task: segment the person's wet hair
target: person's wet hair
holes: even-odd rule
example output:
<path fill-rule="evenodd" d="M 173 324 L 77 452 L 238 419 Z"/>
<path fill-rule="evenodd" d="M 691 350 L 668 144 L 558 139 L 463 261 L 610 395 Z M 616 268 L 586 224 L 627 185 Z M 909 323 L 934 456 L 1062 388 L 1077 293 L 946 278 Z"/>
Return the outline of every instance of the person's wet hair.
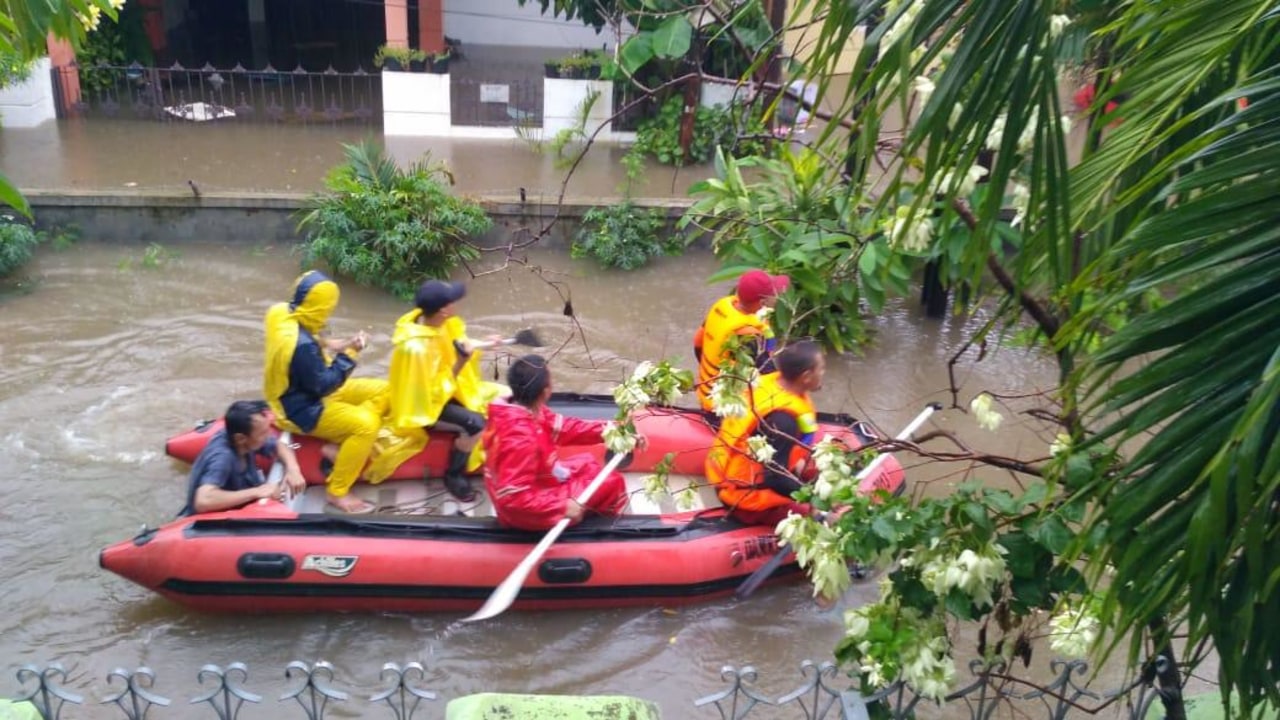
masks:
<path fill-rule="evenodd" d="M 550 375 L 546 359 L 536 354 L 531 354 L 522 357 L 515 361 L 508 370 L 508 384 L 512 390 L 512 397 L 514 401 L 522 405 L 531 406 L 549 385 L 550 381 Z"/>
<path fill-rule="evenodd" d="M 788 345 L 782 348 L 774 354 L 773 359 L 774 364 L 783 378 L 789 381 L 795 381 L 805 372 L 815 368 L 822 351 L 818 344 L 809 340 L 801 340 Z"/>
<path fill-rule="evenodd" d="M 253 417 L 266 411 L 269 407 L 263 400 L 239 400 L 230 405 L 224 416 L 224 420 L 228 442 L 235 434 L 248 435 L 252 432 Z"/>

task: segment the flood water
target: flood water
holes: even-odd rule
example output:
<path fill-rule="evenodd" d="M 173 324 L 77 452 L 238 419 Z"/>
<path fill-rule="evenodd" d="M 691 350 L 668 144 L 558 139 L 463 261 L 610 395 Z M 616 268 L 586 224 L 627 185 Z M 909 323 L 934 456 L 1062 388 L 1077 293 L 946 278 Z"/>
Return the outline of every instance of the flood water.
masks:
<path fill-rule="evenodd" d="M 692 607 L 517 614 L 444 633 L 456 615 L 208 615 L 185 610 L 97 567 L 98 549 L 170 519 L 183 503 L 186 468 L 162 455 L 164 438 L 221 413 L 232 398 L 260 395 L 261 319 L 268 304 L 286 299 L 300 266 L 289 249 L 206 244 L 170 246 L 173 255 L 148 268 L 140 246 L 94 244 L 90 238 L 64 252 L 46 248 L 0 298 L 0 529 L 0 562 L 5 575 L 0 617 L 0 698 L 16 693 L 13 671 L 22 664 L 59 661 L 69 669 L 68 687 L 87 696 L 89 706 L 67 709 L 67 717 L 119 717 L 115 709 L 90 704 L 109 694 L 105 678 L 114 667 L 151 666 L 158 674 L 156 690 L 176 701 L 164 717 L 181 716 L 202 664 L 242 661 L 249 665 L 248 689 L 266 694 L 263 704 L 246 706 L 240 718 L 276 717 L 287 662 L 327 660 L 336 667 L 336 685 L 366 698 L 382 686 L 378 674 L 384 662 L 422 661 L 429 669 L 426 685 L 443 699 L 418 717 L 440 717 L 446 700 L 481 691 L 638 695 L 659 702 L 667 718 L 716 717 L 714 709 L 693 710 L 692 700 L 722 689 L 720 666 L 754 664 L 764 693 L 775 698 L 799 685 L 802 659 L 827 660 L 841 633 L 840 611 L 819 611 L 804 585 L 766 588 L 744 603 L 723 600 Z M 602 273 L 561 253 L 534 251 L 524 265 L 473 280 L 461 310 L 475 336 L 533 326 L 552 344 L 567 341 L 555 361 L 558 389 L 606 392 L 639 360 L 673 358 L 691 368 L 690 336 L 709 304 L 728 288 L 705 284 L 717 261 L 697 251 L 632 273 Z M 964 320 L 924 320 L 912 302 L 901 302 L 872 319 L 877 344 L 858 356 L 833 358 L 819 408 L 847 410 L 893 434 L 932 399 L 948 403 L 946 362 L 966 340 Z M 957 364 L 963 406 L 978 392 L 1026 393 L 1053 387 L 1054 367 L 1031 353 L 1005 349 Z M 406 306 L 392 297 L 347 283 L 331 327 L 339 335 L 367 328 L 374 339 L 357 374 L 385 374 L 391 326 Z M 1048 442 L 1010 414 L 999 436 L 978 431 L 964 413 L 949 408 L 932 422 L 992 451 L 1022 458 L 1044 456 Z M 917 483 L 932 479 L 930 492 L 944 492 L 967 468 L 920 464 L 903 457 Z M 875 597 L 875 583 L 866 581 L 845 596 L 844 607 Z M 370 704 L 337 704 L 328 717 L 351 717 Z M 563 314 L 564 298 L 571 298 L 577 323 Z M 994 471 L 984 472 L 992 482 L 1009 482 Z M 796 717 L 795 707 L 776 716 Z"/>

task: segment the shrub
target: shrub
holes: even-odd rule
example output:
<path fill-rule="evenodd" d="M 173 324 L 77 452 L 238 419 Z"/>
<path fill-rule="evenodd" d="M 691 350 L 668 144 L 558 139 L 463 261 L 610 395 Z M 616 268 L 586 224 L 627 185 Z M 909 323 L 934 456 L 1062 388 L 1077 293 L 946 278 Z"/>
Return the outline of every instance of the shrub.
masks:
<path fill-rule="evenodd" d="M 476 202 L 450 195 L 447 190 L 453 180 L 443 163 L 418 162 L 403 171 L 374 143 L 367 141 L 354 145 L 343 145 L 347 161 L 331 170 L 325 182 L 329 192 L 310 197 L 297 226 L 304 235 L 303 252 L 307 263 L 322 261 L 336 273 L 350 277 L 359 283 L 384 288 L 400 297 L 409 298 L 425 277 L 445 278 L 460 264 L 479 257 L 479 251 L 467 238 L 487 232 L 492 222 Z"/>
<path fill-rule="evenodd" d="M 684 239 L 680 233 L 667 233 L 666 215 L 661 208 L 638 208 L 630 200 L 607 207 L 595 207 L 587 211 L 582 218 L 582 224 L 571 245 L 571 255 L 575 258 L 592 257 L 603 267 L 630 270 L 646 265 L 651 258 L 663 254 L 676 255 L 684 251 Z"/>
<path fill-rule="evenodd" d="M 761 138 L 769 133 L 758 113 L 740 105 L 708 107 L 700 106 L 696 109 L 694 129 L 687 156 L 680 146 L 680 127 L 683 108 L 683 98 L 677 95 L 670 98 L 662 105 L 656 116 L 644 121 L 639 125 L 632 151 L 653 156 L 661 163 L 671 165 L 695 164 L 706 163 L 713 158 L 716 147 L 723 147 L 727 155 L 737 157 L 763 154 L 766 148 Z"/>
<path fill-rule="evenodd" d="M 0 216 L 0 277 L 6 276 L 26 264 L 30 259 L 35 248 L 40 243 L 40 236 L 28 226 Z"/>

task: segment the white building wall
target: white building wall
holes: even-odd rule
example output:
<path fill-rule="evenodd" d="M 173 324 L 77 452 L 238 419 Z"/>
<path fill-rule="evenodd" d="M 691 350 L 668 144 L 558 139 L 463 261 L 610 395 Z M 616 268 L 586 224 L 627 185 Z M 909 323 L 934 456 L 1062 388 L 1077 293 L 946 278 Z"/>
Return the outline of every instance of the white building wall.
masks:
<path fill-rule="evenodd" d="M 6 88 L 0 89 L 0 127 L 33 127 L 56 118 L 56 112 L 50 60 L 46 57 L 35 61 L 26 80 Z"/>
<path fill-rule="evenodd" d="M 606 44 L 611 50 L 616 44 L 616 39 L 607 25 L 600 34 L 577 19 L 570 21 L 542 14 L 539 0 L 530 0 L 523 7 L 518 5 L 516 0 L 444 0 L 444 34 L 461 41 L 465 54 L 466 44 L 501 45 L 537 47 L 598 48 Z"/>

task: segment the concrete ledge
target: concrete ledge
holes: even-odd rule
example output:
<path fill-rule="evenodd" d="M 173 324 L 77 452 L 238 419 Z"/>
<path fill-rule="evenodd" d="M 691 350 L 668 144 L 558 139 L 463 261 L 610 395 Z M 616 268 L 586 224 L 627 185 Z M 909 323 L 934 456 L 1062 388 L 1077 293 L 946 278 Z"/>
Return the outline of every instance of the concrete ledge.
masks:
<path fill-rule="evenodd" d="M 297 215 L 310 195 L 301 193 L 209 193 L 136 191 L 128 192 L 93 190 L 23 190 L 40 229 L 77 226 L 82 236 L 96 241 L 134 243 L 225 242 L 283 244 L 301 240 L 296 230 Z M 566 247 L 585 212 L 593 207 L 610 205 L 621 201 L 615 197 L 570 197 L 558 208 L 554 197 L 534 196 L 523 202 L 515 195 L 473 196 L 494 220 L 493 230 L 477 241 L 491 247 L 522 240 L 539 231 L 553 218 L 560 217 L 550 233 L 541 242 L 542 247 Z M 672 223 L 690 206 L 688 200 L 662 199 L 632 199 L 638 206 L 664 209 Z"/>

